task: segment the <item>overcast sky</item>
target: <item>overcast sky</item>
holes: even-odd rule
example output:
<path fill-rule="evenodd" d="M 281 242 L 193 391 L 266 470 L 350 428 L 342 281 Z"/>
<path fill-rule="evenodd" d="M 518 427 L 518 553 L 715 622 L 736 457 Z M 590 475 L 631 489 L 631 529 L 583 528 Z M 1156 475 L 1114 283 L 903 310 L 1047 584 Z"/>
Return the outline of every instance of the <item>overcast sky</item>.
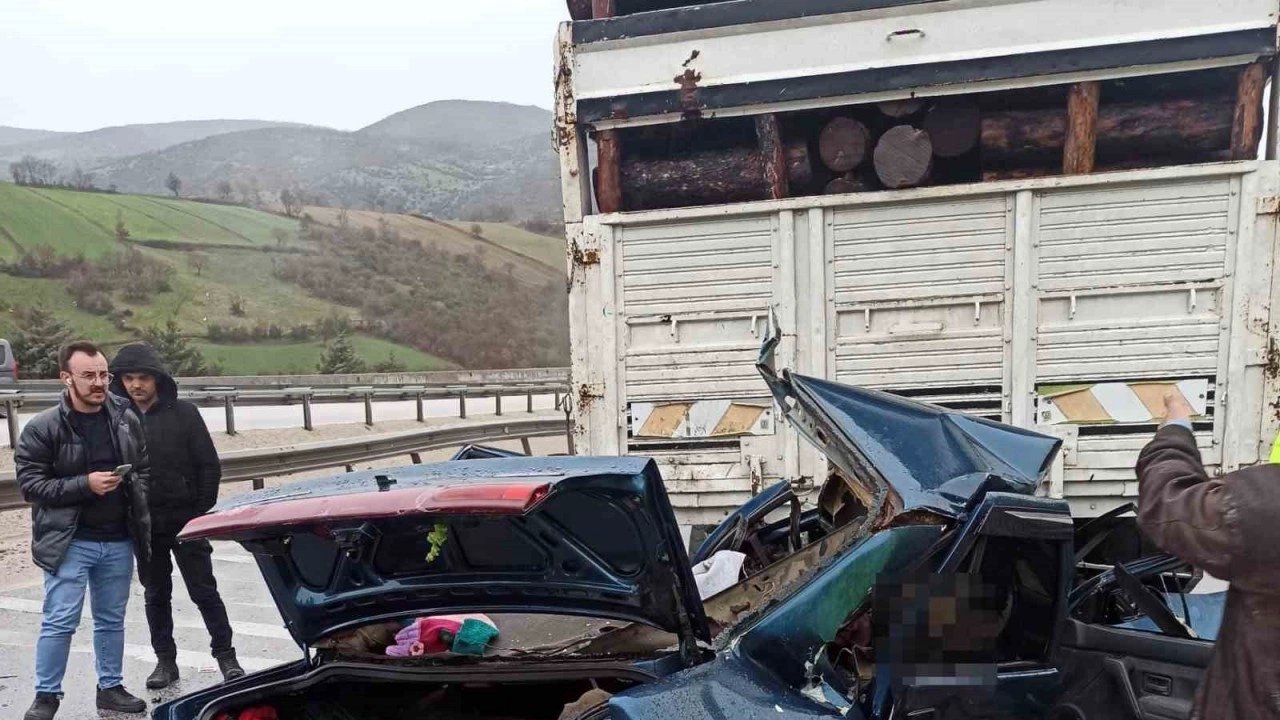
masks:
<path fill-rule="evenodd" d="M 254 118 L 308 123 L 355 130 L 399 110 L 439 99 L 497 100 L 551 107 L 553 45 L 557 24 L 568 17 L 564 0 L 226 0 L 196 3 L 167 0 L 0 0 L 0 125 L 78 132 L 113 125 L 213 118 Z"/>

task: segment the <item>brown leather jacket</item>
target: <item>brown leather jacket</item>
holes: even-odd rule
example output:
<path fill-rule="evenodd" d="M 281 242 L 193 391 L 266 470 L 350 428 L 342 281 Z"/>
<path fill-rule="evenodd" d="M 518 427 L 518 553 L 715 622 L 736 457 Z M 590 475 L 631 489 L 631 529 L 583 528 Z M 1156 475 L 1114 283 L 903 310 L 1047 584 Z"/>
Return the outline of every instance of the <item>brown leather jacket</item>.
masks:
<path fill-rule="evenodd" d="M 1141 452 L 1137 465 L 1140 488 L 1138 525 L 1157 546 L 1231 584 L 1212 663 L 1196 698 L 1193 718 L 1208 720 L 1280 718 L 1280 465 L 1256 465 L 1213 479 L 1207 475 L 1191 432 L 1179 426 L 1164 426 Z"/>

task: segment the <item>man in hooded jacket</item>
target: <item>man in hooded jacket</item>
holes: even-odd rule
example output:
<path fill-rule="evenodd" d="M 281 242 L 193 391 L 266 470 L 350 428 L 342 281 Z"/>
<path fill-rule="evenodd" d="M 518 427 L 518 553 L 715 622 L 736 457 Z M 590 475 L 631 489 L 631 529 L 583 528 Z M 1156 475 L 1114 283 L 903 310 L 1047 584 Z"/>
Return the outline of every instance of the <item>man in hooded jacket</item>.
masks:
<path fill-rule="evenodd" d="M 176 560 L 190 597 L 199 610 L 211 638 L 211 651 L 227 681 L 244 675 L 232 644 L 232 629 L 213 574 L 211 545 L 205 540 L 178 543 L 176 536 L 189 520 L 208 511 L 216 503 L 221 477 L 220 461 L 204 420 L 195 405 L 177 398 L 177 386 L 156 350 L 146 342 L 122 346 L 111 364 L 113 393 L 129 398 L 144 422 L 151 462 L 150 509 L 152 524 L 151 561 L 139 572 L 145 588 L 145 607 L 153 649 L 159 661 L 146 683 L 149 689 L 163 688 L 178 680 L 172 611 L 172 558 Z"/>

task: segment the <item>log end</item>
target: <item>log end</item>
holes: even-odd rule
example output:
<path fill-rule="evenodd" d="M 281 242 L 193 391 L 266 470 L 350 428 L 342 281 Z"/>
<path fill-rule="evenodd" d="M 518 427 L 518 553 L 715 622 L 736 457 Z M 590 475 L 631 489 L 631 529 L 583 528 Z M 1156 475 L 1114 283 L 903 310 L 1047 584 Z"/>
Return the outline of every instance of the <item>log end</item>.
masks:
<path fill-rule="evenodd" d="M 846 117 L 837 117 L 830 121 L 822 130 L 819 137 L 819 153 L 824 164 L 833 171 L 840 173 L 848 172 L 858 167 L 865 160 L 870 142 L 870 134 L 865 125 L 854 119 Z"/>
<path fill-rule="evenodd" d="M 926 180 L 932 167 L 933 148 L 928 133 L 908 125 L 898 125 L 885 132 L 876 145 L 873 158 L 876 174 L 885 186 L 893 189 L 917 186 Z"/>

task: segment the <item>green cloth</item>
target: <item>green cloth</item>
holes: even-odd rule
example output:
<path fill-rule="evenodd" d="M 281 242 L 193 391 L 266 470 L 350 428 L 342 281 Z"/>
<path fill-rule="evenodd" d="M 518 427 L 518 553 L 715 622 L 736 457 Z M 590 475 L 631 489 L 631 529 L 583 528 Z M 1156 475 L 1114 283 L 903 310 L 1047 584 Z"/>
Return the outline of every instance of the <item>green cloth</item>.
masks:
<path fill-rule="evenodd" d="M 472 618 L 467 618 L 457 632 L 452 645 L 452 652 L 459 654 L 478 656 L 483 656 L 490 641 L 498 635 L 498 630 L 488 623 Z"/>

